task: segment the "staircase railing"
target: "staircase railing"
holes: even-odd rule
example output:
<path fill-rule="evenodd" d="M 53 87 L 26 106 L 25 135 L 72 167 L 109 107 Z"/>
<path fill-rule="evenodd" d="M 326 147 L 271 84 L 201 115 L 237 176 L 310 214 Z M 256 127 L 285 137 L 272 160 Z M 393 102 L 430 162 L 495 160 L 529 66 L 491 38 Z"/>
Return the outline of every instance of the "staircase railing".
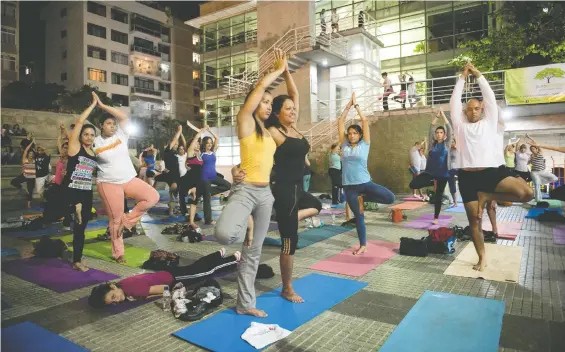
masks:
<path fill-rule="evenodd" d="M 318 43 L 325 46 L 334 53 L 340 55 L 345 58 L 347 57 L 347 44 L 343 36 L 334 33 L 333 35 L 316 37 L 315 31 L 316 25 L 306 25 L 308 26 L 297 27 L 289 30 L 277 41 L 260 55 L 255 63 L 247 70 L 239 74 L 223 77 L 226 81 L 224 88 L 229 96 L 233 96 L 241 94 L 246 94 L 254 83 L 270 69 L 274 58 L 275 49 L 280 49 L 288 56 L 299 51 L 311 48 Z"/>

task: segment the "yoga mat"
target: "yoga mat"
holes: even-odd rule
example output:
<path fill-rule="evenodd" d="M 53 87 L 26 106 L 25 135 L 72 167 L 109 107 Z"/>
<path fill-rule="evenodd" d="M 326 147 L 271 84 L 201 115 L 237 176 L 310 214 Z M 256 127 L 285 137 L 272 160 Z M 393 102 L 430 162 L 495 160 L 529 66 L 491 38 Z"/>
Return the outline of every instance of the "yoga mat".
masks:
<path fill-rule="evenodd" d="M 318 274 L 310 274 L 293 282 L 294 289 L 304 298 L 305 302 L 300 304 L 293 303 L 280 297 L 281 288 L 263 294 L 257 297 L 257 308 L 264 310 L 269 316 L 265 318 L 258 318 L 250 316 L 237 314 L 234 309 L 227 309 L 176 332 L 173 335 L 186 341 L 211 351 L 224 352 L 256 351 L 257 350 L 240 337 L 253 321 L 269 324 L 277 324 L 283 328 L 292 331 L 351 296 L 365 287 L 367 283 Z"/>
<path fill-rule="evenodd" d="M 425 204 L 422 199 L 415 197 L 404 197 L 403 200 L 406 201 L 415 201 L 420 202 L 424 204 Z"/>
<path fill-rule="evenodd" d="M 276 222 L 271 222 L 269 223 L 268 232 L 278 231 L 278 223 Z"/>
<path fill-rule="evenodd" d="M 554 227 L 553 230 L 553 243 L 559 245 L 565 245 L 565 225 L 559 225 L 561 226 Z"/>
<path fill-rule="evenodd" d="M 473 243 L 468 243 L 455 259 L 444 272 L 444 275 L 449 275 L 476 278 L 481 278 L 487 280 L 506 282 L 518 282 L 523 248 L 515 246 L 508 246 L 495 244 L 485 243 L 487 266 L 482 272 L 473 269 L 473 267 L 478 261 L 478 256 L 475 250 Z"/>
<path fill-rule="evenodd" d="M 62 293 L 104 282 L 118 278 L 120 276 L 91 268 L 86 272 L 82 272 L 72 269 L 71 263 L 55 258 L 46 259 L 33 257 L 35 258 L 13 260 L 4 262 L 2 266 L 2 270 L 7 273 L 18 277 L 24 280 L 38 285 L 59 293 Z"/>
<path fill-rule="evenodd" d="M 514 240 L 521 230 L 522 222 L 501 222 L 497 223 L 498 231 L 497 238 Z M 488 231 L 492 231 L 492 224 L 488 221 L 483 221 L 482 225 L 482 229 Z"/>
<path fill-rule="evenodd" d="M 91 230 L 89 231 L 85 231 L 85 240 L 90 240 L 95 239 L 100 235 L 105 233 L 106 232 L 106 228 L 102 228 L 102 229 Z M 68 244 L 72 244 L 73 238 L 73 234 L 69 234 L 64 236 L 56 237 L 52 237 L 52 239 L 59 239 Z M 36 240 L 32 240 L 33 243 L 38 242 L 40 241 L 37 238 Z"/>
<path fill-rule="evenodd" d="M 2 231 L 2 235 L 6 235 L 12 237 L 32 238 L 39 237 L 46 235 L 49 236 L 67 234 L 71 232 L 68 230 L 63 230 L 60 225 L 52 225 L 54 226 L 43 229 L 31 230 L 10 231 L 10 232 L 6 231 Z"/>
<path fill-rule="evenodd" d="M 465 213 L 465 209 L 463 205 L 464 204 L 459 204 L 455 207 L 451 207 L 444 210 L 442 211 L 445 212 L 464 213 Z"/>
<path fill-rule="evenodd" d="M 349 228 L 339 226 L 329 225 L 325 225 L 319 228 L 309 229 L 298 234 L 299 240 L 298 238 L 297 248 L 302 248 L 306 247 L 323 240 L 330 238 L 334 236 L 352 230 Z M 281 238 L 274 238 L 266 237 L 264 241 L 265 245 L 277 246 L 281 246 Z"/>
<path fill-rule="evenodd" d="M 23 214 L 23 218 L 27 219 L 31 219 L 36 218 L 42 216 L 42 213 L 30 213 L 26 214 Z"/>
<path fill-rule="evenodd" d="M 421 201 L 420 202 L 412 201 L 407 201 L 409 202 L 404 202 L 399 204 L 393 205 L 388 208 L 393 209 L 410 210 L 418 208 L 427 203 L 425 203 Z"/>
<path fill-rule="evenodd" d="M 143 217 L 141 221 L 142 223 L 153 224 L 170 224 L 180 222 L 186 222 L 186 220 L 184 216 L 178 216 L 174 217 L 160 218 L 147 217 Z"/>
<path fill-rule="evenodd" d="M 87 229 L 91 229 L 106 228 L 109 226 L 109 222 L 108 219 L 97 219 L 99 220 L 89 221 L 89 223 L 87 225 Z"/>
<path fill-rule="evenodd" d="M 165 206 L 165 207 L 154 206 L 147 211 L 148 214 L 159 215 L 168 215 L 168 207 Z"/>
<path fill-rule="evenodd" d="M 45 352 L 86 352 L 88 350 L 66 339 L 61 336 L 51 332 L 33 323 L 27 321 L 22 323 L 4 328 L 2 328 L 2 351 L 34 352 L 38 351 Z"/>
<path fill-rule="evenodd" d="M 439 220 L 437 225 L 432 223 L 434 217 L 433 214 L 427 214 L 422 216 L 417 219 L 412 221 L 405 224 L 404 227 L 408 228 L 421 229 L 437 229 L 440 227 L 446 227 L 450 222 L 453 217 L 445 215 L 440 215 L 438 220 Z"/>
<path fill-rule="evenodd" d="M 543 213 L 547 211 L 557 212 L 559 215 L 563 215 L 563 210 L 559 208 L 530 208 L 528 212 L 525 217 L 525 218 L 529 218 L 534 219 L 536 218 Z"/>
<path fill-rule="evenodd" d="M 19 250 L 18 250 L 14 248 L 2 248 L 1 251 L 1 255 L 2 257 L 7 256 L 17 255 L 20 253 Z"/>
<path fill-rule="evenodd" d="M 327 209 L 323 209 L 320 211 L 320 215 L 336 215 L 343 214 L 345 213 L 345 209 L 331 208 Z"/>
<path fill-rule="evenodd" d="M 504 302 L 490 299 L 471 297 L 431 291 L 425 291 L 420 298 L 384 343 L 378 352 L 406 352 L 421 351 L 446 352 L 450 351 L 465 352 L 498 352 L 505 306 Z"/>
<path fill-rule="evenodd" d="M 107 241 L 92 242 L 84 245 L 83 255 L 111 262 L 116 262 L 112 256 L 111 243 Z M 125 252 L 124 256 L 127 262 L 122 264 L 130 267 L 139 268 L 145 261 L 149 259 L 150 250 L 143 248 L 141 248 L 125 245 Z"/>
<path fill-rule="evenodd" d="M 562 202 L 559 200 L 550 199 L 549 199 L 542 200 L 548 203 L 549 203 L 549 208 L 561 208 L 562 206 Z"/>
<path fill-rule="evenodd" d="M 398 253 L 399 243 L 395 243 L 376 240 L 367 241 L 367 247 L 368 251 L 360 255 L 353 255 L 353 251 L 360 246 L 356 246 L 346 250 L 334 256 L 319 262 L 311 266 L 310 269 L 340 274 L 357 277 L 361 276 L 374 269 L 394 256 Z"/>

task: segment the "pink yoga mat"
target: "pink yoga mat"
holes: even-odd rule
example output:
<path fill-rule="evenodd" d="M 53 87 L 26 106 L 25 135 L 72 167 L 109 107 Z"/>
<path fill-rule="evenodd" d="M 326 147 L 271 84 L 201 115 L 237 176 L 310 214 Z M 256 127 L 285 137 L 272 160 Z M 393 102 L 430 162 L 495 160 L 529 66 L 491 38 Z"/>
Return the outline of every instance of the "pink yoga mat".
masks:
<path fill-rule="evenodd" d="M 398 253 L 399 243 L 395 243 L 376 240 L 367 241 L 367 247 L 368 251 L 360 255 L 352 255 L 353 251 L 359 247 L 357 246 L 348 249 L 334 256 L 319 262 L 310 267 L 310 269 L 340 274 L 357 277 L 361 276 L 374 269 L 394 256 Z"/>
<path fill-rule="evenodd" d="M 565 225 L 559 225 L 561 226 L 554 227 L 553 230 L 553 243 L 559 245 L 565 245 Z"/>
<path fill-rule="evenodd" d="M 427 203 L 421 202 L 410 201 L 408 202 L 404 202 L 399 204 L 393 205 L 388 208 L 392 209 L 395 209 L 410 210 L 418 208 L 422 206 Z"/>
<path fill-rule="evenodd" d="M 514 240 L 520 231 L 522 226 L 522 222 L 502 222 L 497 224 L 498 228 L 498 238 Z M 491 223 L 487 221 L 483 221 L 482 229 L 488 231 L 492 231 Z"/>

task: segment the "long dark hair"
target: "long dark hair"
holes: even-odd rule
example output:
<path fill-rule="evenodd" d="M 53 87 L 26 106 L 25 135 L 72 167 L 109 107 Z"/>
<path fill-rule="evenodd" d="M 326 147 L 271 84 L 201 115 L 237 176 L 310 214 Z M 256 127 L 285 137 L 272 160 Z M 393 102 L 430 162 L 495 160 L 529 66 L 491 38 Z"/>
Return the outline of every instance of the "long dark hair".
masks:
<path fill-rule="evenodd" d="M 212 137 L 208 136 L 201 138 L 200 151 L 201 153 L 205 153 L 206 151 L 206 145 L 208 141 L 208 140 L 212 140 Z"/>
<path fill-rule="evenodd" d="M 287 131 L 286 127 L 281 124 L 279 120 L 279 115 L 284 103 L 287 99 L 291 100 L 290 96 L 286 95 L 279 95 L 273 99 L 272 111 L 269 117 L 265 122 L 265 127 L 267 128 L 271 127 L 282 128 L 285 132 Z"/>
<path fill-rule="evenodd" d="M 81 128 L 78 138 L 79 138 L 79 143 L 83 144 L 82 143 L 81 138 L 83 131 L 87 129 L 92 129 L 94 132 L 95 137 L 96 135 L 96 128 L 91 124 L 84 124 Z"/>
<path fill-rule="evenodd" d="M 252 114 L 255 124 L 255 129 L 256 133 L 261 140 L 263 137 L 263 130 L 260 125 L 258 121 L 254 111 Z M 253 91 L 255 88 L 255 87 L 249 91 L 244 100 L 244 104 L 247 101 L 250 95 Z M 264 90 L 266 91 L 262 94 L 267 93 L 271 94 L 270 91 L 266 90 Z M 256 106 L 255 109 L 257 108 Z"/>
<path fill-rule="evenodd" d="M 363 130 L 360 125 L 356 124 L 353 124 L 349 126 L 346 131 L 348 132 L 350 129 L 354 129 L 360 136 L 359 139 L 361 140 L 363 137 Z"/>

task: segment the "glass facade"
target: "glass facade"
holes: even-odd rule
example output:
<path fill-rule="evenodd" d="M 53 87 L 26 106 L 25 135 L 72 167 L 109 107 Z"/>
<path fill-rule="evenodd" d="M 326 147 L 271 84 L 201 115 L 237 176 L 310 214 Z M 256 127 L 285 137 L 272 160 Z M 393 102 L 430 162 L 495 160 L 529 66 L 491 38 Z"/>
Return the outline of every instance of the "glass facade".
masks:
<path fill-rule="evenodd" d="M 202 32 L 201 51 L 204 52 L 212 51 L 243 43 L 256 41 L 257 35 L 257 12 L 251 12 L 221 20 L 215 23 L 208 24 L 202 27 Z"/>

